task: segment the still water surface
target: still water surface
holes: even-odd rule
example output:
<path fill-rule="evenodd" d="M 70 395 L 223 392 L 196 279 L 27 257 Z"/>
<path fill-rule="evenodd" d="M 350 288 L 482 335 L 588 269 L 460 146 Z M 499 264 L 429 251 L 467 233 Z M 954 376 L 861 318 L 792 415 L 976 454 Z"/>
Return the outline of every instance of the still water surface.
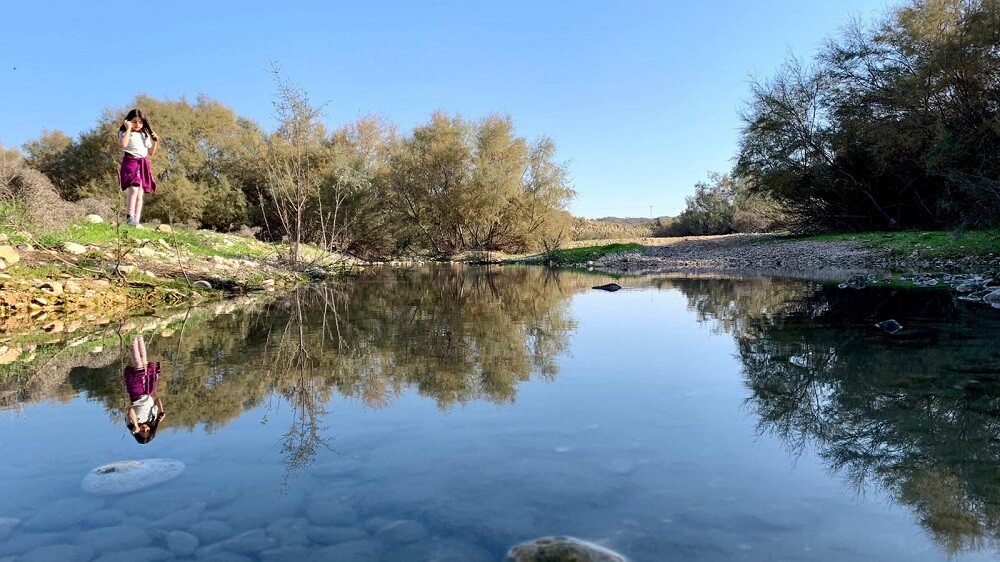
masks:
<path fill-rule="evenodd" d="M 625 289 L 613 294 L 589 288 L 613 280 L 605 276 L 510 267 L 384 271 L 259 303 L 150 324 L 142 335 L 149 362 L 161 365 L 156 391 L 166 415 L 151 441 L 140 445 L 126 426 L 127 396 L 122 374 L 131 361 L 137 332 L 111 326 L 77 346 L 35 350 L 35 362 L 8 366 L 0 385 L 0 556 L 24 560 L 213 560 L 500 561 L 510 545 L 542 535 L 568 534 L 603 544 L 635 560 L 987 560 L 995 557 L 1000 520 L 1000 311 L 959 301 L 945 290 L 839 289 L 833 284 L 766 278 L 647 277 L 616 279 Z M 136 493 L 105 496 L 84 494 L 79 485 L 86 472 L 107 462 L 170 457 L 187 465 L 180 477 Z M 890 317 L 905 327 L 893 336 L 871 326 Z"/>

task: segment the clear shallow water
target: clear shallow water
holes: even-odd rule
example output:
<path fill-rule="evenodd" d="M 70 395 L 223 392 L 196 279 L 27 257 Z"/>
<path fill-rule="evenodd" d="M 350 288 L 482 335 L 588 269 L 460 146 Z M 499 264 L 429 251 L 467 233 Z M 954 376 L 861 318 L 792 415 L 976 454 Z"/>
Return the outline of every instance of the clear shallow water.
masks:
<path fill-rule="evenodd" d="M 1000 477 L 996 422 L 1000 408 L 1000 312 L 959 302 L 943 291 L 847 290 L 804 282 L 763 279 L 626 278 L 617 294 L 589 289 L 611 278 L 533 268 L 436 269 L 368 276 L 259 305 L 149 324 L 144 336 L 150 361 L 162 363 L 158 391 L 168 415 L 152 442 L 140 446 L 125 428 L 122 366 L 129 361 L 130 330 L 120 340 L 112 327 L 74 348 L 36 349 L 38 368 L 10 368 L 1 388 L 8 408 L 0 413 L 0 519 L 0 555 L 24 559 L 413 560 L 500 560 L 512 544 L 547 534 L 569 534 L 603 544 L 637 560 L 987 560 L 995 555 Z M 179 479 L 121 496 L 87 496 L 79 483 L 90 469 L 114 460 L 174 457 L 187 465 Z M 901 321 L 905 331 L 892 337 L 871 327 L 887 317 Z"/>

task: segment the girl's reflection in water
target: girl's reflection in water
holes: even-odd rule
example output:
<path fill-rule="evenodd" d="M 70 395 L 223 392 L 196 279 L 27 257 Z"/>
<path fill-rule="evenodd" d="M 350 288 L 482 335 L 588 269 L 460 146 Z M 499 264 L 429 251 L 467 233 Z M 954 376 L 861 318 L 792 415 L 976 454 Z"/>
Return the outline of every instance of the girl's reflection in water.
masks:
<path fill-rule="evenodd" d="M 155 437 L 158 426 L 165 416 L 162 401 L 156 395 L 156 385 L 160 370 L 160 362 L 149 362 L 147 358 L 145 342 L 141 333 L 133 337 L 131 345 L 131 355 L 130 364 L 124 367 L 123 372 L 124 385 L 131 404 L 127 412 L 126 424 L 138 443 L 146 444 Z"/>

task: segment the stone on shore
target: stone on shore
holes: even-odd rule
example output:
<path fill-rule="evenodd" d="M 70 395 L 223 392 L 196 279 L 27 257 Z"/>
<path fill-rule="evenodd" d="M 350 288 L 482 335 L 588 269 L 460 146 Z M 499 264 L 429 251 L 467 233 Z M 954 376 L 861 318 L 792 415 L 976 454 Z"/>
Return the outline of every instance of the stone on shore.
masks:
<path fill-rule="evenodd" d="M 3 269 L 20 261 L 20 256 L 14 248 L 8 245 L 0 246 L 0 269 Z"/>
<path fill-rule="evenodd" d="M 64 242 L 63 249 L 68 253 L 75 255 L 81 255 L 86 254 L 87 250 L 86 246 L 77 243 L 71 242 Z"/>

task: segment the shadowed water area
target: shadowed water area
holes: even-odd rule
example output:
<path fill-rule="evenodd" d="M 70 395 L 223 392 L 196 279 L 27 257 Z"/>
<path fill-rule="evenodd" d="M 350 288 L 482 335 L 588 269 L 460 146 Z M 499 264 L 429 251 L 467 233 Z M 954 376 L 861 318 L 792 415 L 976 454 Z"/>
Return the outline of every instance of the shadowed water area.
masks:
<path fill-rule="evenodd" d="M 515 543 L 546 535 L 571 535 L 606 546 L 637 562 L 667 560 L 989 560 L 997 555 L 1000 524 L 1000 310 L 959 300 L 945 289 L 842 289 L 831 283 L 756 277 L 613 277 L 532 267 L 440 268 L 377 271 L 262 302 L 232 303 L 163 318 L 106 327 L 26 351 L 17 362 L 0 368 L 0 556 L 28 560 L 172 560 L 500 561 Z M 180 475 L 137 491 L 105 495 L 84 492 L 80 481 L 108 462 L 172 458 L 185 466 Z M 159 367 L 155 391 L 165 414 L 152 439 L 142 445 L 126 426 L 138 334 L 150 372 Z M 903 326 L 893 335 L 873 326 L 889 318 Z M 624 288 L 614 293 L 590 289 L 614 280 Z"/>

